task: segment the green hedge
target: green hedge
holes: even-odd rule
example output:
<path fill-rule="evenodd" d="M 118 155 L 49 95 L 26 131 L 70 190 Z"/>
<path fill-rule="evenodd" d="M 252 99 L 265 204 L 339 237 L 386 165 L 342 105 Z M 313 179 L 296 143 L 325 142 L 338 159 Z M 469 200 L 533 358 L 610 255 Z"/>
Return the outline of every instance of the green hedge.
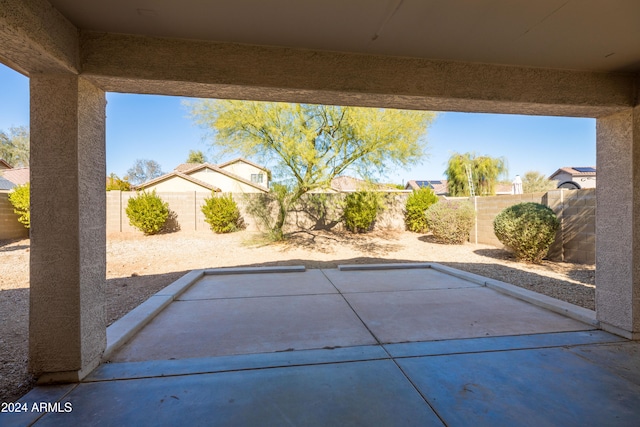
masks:
<path fill-rule="evenodd" d="M 547 254 L 550 247 L 554 241 L 559 222 L 554 212 L 549 207 L 536 203 L 528 202 L 514 205 L 505 209 L 496 216 L 493 223 L 495 235 L 505 247 L 512 251 L 517 259 L 535 263 L 540 263 Z"/>
<path fill-rule="evenodd" d="M 211 197 L 205 199 L 205 202 L 201 209 L 205 217 L 205 221 L 210 225 L 211 230 L 217 233 L 227 233 L 235 231 L 241 228 L 243 223 L 240 212 L 236 203 L 233 199 L 231 194 L 217 196 L 214 192 Z"/>
<path fill-rule="evenodd" d="M 380 194 L 374 192 L 362 191 L 350 193 L 345 197 L 343 216 L 346 229 L 354 233 L 365 233 L 372 229 L 378 214 L 382 209 L 382 202 Z"/>
<path fill-rule="evenodd" d="M 438 202 L 438 198 L 430 188 L 421 188 L 418 190 L 413 192 L 407 199 L 405 207 L 405 221 L 406 229 L 413 232 L 422 233 L 426 233 L 428 230 L 428 224 L 426 216 L 426 210 L 432 205 Z"/>
<path fill-rule="evenodd" d="M 451 244 L 461 244 L 469 240 L 470 231 L 473 226 L 475 218 L 475 212 L 472 204 L 466 201 L 459 201 L 442 200 L 427 209 L 426 215 L 428 226 L 436 240 L 442 243 Z"/>
<path fill-rule="evenodd" d="M 169 212 L 168 203 L 162 201 L 162 199 L 156 194 L 155 190 L 150 193 L 144 191 L 129 199 L 126 211 L 128 217 L 131 225 L 142 231 L 146 235 L 151 235 L 156 234 L 162 231 L 169 216 Z"/>

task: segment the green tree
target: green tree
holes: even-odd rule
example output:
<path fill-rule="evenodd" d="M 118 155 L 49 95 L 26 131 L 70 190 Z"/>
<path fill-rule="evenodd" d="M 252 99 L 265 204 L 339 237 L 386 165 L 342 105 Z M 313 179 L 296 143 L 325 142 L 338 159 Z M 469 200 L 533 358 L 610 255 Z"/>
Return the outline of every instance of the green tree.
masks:
<path fill-rule="evenodd" d="M 30 229 L 30 183 L 14 187 L 8 195 L 8 199 L 14 208 L 14 213 L 19 215 L 18 220 L 25 228 Z"/>
<path fill-rule="evenodd" d="M 419 162 L 425 155 L 426 141 L 425 136 L 427 128 L 435 117 L 435 113 L 427 112 L 300 104 L 237 101 L 229 100 L 202 100 L 189 105 L 194 121 L 212 132 L 214 145 L 224 153 L 240 154 L 246 157 L 256 157 L 264 162 L 275 166 L 275 174 L 281 178 L 289 189 L 290 195 L 278 198 L 284 203 L 278 210 L 278 217 L 273 226 L 277 234 L 282 235 L 282 229 L 288 212 L 301 196 L 311 190 L 328 187 L 332 179 L 348 169 L 361 176 L 370 177 L 383 173 L 391 167 L 405 167 Z"/>
<path fill-rule="evenodd" d="M 189 153 L 186 163 L 196 163 L 200 164 L 208 162 L 207 161 L 207 159 L 205 155 L 202 151 L 198 150 L 190 150 Z"/>
<path fill-rule="evenodd" d="M 19 127 L 11 127 L 8 132 L 0 131 L 0 159 L 2 159 L 14 167 L 25 167 L 29 166 L 29 146 L 30 142 L 29 129 L 23 125 Z"/>
<path fill-rule="evenodd" d="M 449 159 L 446 171 L 448 191 L 451 196 L 469 196 L 470 192 L 468 181 L 468 170 L 470 171 L 474 188 L 476 195 L 486 196 L 495 194 L 495 185 L 499 177 L 506 175 L 508 170 L 505 158 L 495 158 L 488 156 L 478 156 L 474 153 L 454 153 Z"/>
<path fill-rule="evenodd" d="M 407 199 L 405 207 L 405 223 L 407 230 L 419 233 L 426 233 L 428 230 L 428 222 L 425 214 L 428 208 L 439 200 L 431 188 L 427 188 L 425 187 L 413 192 Z"/>
<path fill-rule="evenodd" d="M 557 184 L 555 181 L 549 180 L 546 176 L 541 173 L 537 171 L 527 171 L 522 179 L 523 193 L 545 192 L 556 188 Z"/>
<path fill-rule="evenodd" d="M 108 191 L 116 190 L 123 191 L 131 191 L 131 185 L 126 179 L 122 179 L 118 177 L 115 173 L 111 173 L 108 178 L 107 176 L 106 189 Z"/>
<path fill-rule="evenodd" d="M 134 185 L 137 185 L 158 177 L 164 174 L 159 163 L 153 160 L 141 159 L 137 159 L 132 167 L 127 170 L 127 174 L 124 179 Z"/>

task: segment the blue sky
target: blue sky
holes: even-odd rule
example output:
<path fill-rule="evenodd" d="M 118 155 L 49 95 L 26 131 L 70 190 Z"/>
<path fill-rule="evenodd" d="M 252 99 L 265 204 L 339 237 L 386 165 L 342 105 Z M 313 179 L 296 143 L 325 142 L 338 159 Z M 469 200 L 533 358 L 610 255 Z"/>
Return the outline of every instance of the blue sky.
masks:
<path fill-rule="evenodd" d="M 479 155 L 504 156 L 508 162 L 510 179 L 529 170 L 535 170 L 549 175 L 562 166 L 595 166 L 595 120 L 572 118 L 441 112 L 428 131 L 429 155 L 422 164 L 407 170 L 398 170 L 389 174 L 388 181 L 402 183 L 408 180 L 441 179 L 451 153 L 474 151 Z M 164 171 L 169 171 L 186 160 L 189 150 L 201 150 L 209 155 L 207 143 L 202 140 L 203 131 L 192 124 L 182 103 L 183 98 L 160 96 L 107 93 L 107 171 L 123 176 L 137 158 L 153 159 L 160 163 Z M 27 78 L 0 64 L 0 130 L 7 130 L 12 126 L 29 125 L 29 91 Z"/>

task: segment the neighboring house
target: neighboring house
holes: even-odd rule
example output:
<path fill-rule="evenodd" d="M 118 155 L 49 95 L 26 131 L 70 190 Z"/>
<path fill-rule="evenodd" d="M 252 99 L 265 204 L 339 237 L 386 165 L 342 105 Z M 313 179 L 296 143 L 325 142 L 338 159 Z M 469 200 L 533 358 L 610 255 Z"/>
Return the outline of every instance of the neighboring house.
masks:
<path fill-rule="evenodd" d="M 0 159 L 0 172 L 7 169 L 12 169 L 12 166 L 4 160 L 2 159 Z"/>
<path fill-rule="evenodd" d="M 436 195 L 440 196 L 444 196 L 448 195 L 447 180 L 409 180 L 405 186 L 405 189 L 410 190 L 417 190 L 421 188 L 429 188 L 433 190 Z"/>
<path fill-rule="evenodd" d="M 447 180 L 409 180 L 405 186 L 405 189 L 410 190 L 417 190 L 421 188 L 431 188 L 437 196 L 449 196 Z M 511 184 L 498 184 L 495 185 L 496 195 L 509 195 L 513 193 L 513 190 Z"/>
<path fill-rule="evenodd" d="M 6 179 L 2 176 L 0 174 L 0 191 L 5 190 L 10 190 L 14 188 L 15 186 L 16 185 L 12 182 Z"/>
<path fill-rule="evenodd" d="M 176 167 L 174 171 L 161 176 L 134 187 L 135 190 L 154 190 L 161 192 L 206 191 L 241 193 L 251 193 L 268 192 L 269 174 L 267 169 L 245 159 L 240 158 L 218 165 L 208 163 L 200 164 L 185 163 Z"/>
<path fill-rule="evenodd" d="M 23 185 L 29 183 L 30 179 L 30 172 L 28 167 L 23 167 L 21 168 L 17 168 L 5 169 L 0 171 L 0 176 L 16 185 Z"/>
<path fill-rule="evenodd" d="M 552 174 L 549 179 L 552 180 L 557 181 L 557 188 L 577 189 L 588 188 L 596 188 L 596 166 L 591 167 L 562 167 Z"/>

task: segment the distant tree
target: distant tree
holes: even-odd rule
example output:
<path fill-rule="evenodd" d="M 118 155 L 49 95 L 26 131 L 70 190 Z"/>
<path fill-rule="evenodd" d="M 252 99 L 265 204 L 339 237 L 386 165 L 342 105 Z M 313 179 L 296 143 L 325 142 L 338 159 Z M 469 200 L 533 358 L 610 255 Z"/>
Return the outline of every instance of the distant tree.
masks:
<path fill-rule="evenodd" d="M 30 138 L 29 133 L 29 129 L 25 126 L 18 127 L 10 127 L 8 133 L 0 130 L 0 159 L 2 159 L 14 167 L 25 167 L 29 166 L 29 160 L 30 156 L 29 151 Z"/>
<path fill-rule="evenodd" d="M 202 151 L 198 150 L 190 150 L 189 153 L 186 163 L 197 163 L 201 164 L 207 162 L 207 159 L 205 155 Z"/>
<path fill-rule="evenodd" d="M 468 181 L 468 169 L 471 174 L 471 178 L 476 195 L 495 195 L 495 185 L 499 177 L 507 174 L 507 167 L 505 158 L 495 158 L 488 156 L 478 156 L 474 153 L 454 153 L 449 159 L 446 171 L 448 191 L 451 196 L 469 196 L 470 192 Z"/>
<path fill-rule="evenodd" d="M 107 179 L 106 188 L 107 191 L 117 190 L 122 191 L 131 191 L 131 184 L 126 179 L 122 179 L 118 177 L 115 173 L 111 173 Z"/>
<path fill-rule="evenodd" d="M 424 156 L 426 141 L 423 137 L 436 114 L 431 112 L 300 104 L 222 100 L 203 100 L 190 104 L 192 118 L 199 124 L 209 129 L 214 137 L 214 143 L 223 153 L 238 153 L 246 157 L 257 157 L 266 163 L 276 164 L 276 173 L 287 183 L 288 195 L 279 199 L 282 203 L 278 210 L 279 214 L 274 226 L 274 235 L 281 236 L 286 214 L 302 195 L 315 189 L 328 187 L 332 179 L 349 169 L 363 176 L 381 174 L 393 166 L 405 167 L 419 162 Z"/>
<path fill-rule="evenodd" d="M 153 160 L 141 159 L 137 159 L 132 167 L 128 169 L 127 174 L 124 179 L 134 185 L 138 185 L 147 181 L 158 177 L 164 174 L 159 163 Z"/>
<path fill-rule="evenodd" d="M 537 171 L 527 171 L 522 179 L 523 185 L 523 192 L 526 193 L 541 192 L 545 192 L 556 188 L 558 184 L 554 181 L 550 180 L 543 174 Z"/>

